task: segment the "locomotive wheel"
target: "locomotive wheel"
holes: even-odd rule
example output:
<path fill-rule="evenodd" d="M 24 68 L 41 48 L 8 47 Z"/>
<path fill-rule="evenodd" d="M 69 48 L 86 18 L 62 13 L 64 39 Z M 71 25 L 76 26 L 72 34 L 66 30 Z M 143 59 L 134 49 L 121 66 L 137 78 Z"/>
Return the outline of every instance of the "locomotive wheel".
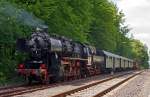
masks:
<path fill-rule="evenodd" d="M 45 78 L 45 75 L 43 75 L 38 79 L 40 84 L 49 84 L 50 82 L 50 78 L 49 77 Z"/>
<path fill-rule="evenodd" d="M 56 80 L 55 76 L 52 76 L 49 81 L 50 84 L 55 83 L 56 83 Z"/>
<path fill-rule="evenodd" d="M 51 83 L 50 82 L 50 78 L 48 78 L 43 81 L 42 82 L 42 83 L 47 84 Z"/>
<path fill-rule="evenodd" d="M 28 84 L 31 85 L 32 84 L 33 78 L 30 76 L 28 76 Z"/>

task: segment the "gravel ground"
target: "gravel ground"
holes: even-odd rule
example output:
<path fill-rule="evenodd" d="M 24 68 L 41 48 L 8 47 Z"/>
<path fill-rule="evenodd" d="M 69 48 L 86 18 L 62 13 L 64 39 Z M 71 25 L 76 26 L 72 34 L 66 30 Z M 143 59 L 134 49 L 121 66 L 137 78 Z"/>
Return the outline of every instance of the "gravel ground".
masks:
<path fill-rule="evenodd" d="M 97 76 L 85 79 L 81 80 L 83 79 L 75 81 L 68 83 L 70 82 L 66 82 L 66 84 L 51 88 L 37 91 L 35 92 L 25 94 L 14 96 L 15 97 L 49 97 L 57 94 L 60 93 L 70 90 L 83 86 L 97 81 L 101 80 L 105 78 L 109 78 L 107 77 L 111 75 L 104 75 L 106 76 L 102 75 L 98 75 L 100 76 Z"/>
<path fill-rule="evenodd" d="M 137 76 L 131 79 L 127 82 L 123 84 L 115 89 L 108 93 L 104 96 L 102 97 L 150 97 L 150 70 L 144 70 L 146 71 Z"/>
<path fill-rule="evenodd" d="M 75 81 L 69 83 L 67 82 L 66 84 L 51 88 L 38 91 L 30 93 L 19 95 L 13 97 L 49 97 L 63 92 L 74 89 L 79 88 L 79 87 L 87 85 L 101 80 L 105 78 L 109 78 L 107 77 L 112 75 L 104 75 L 106 76 L 102 75 L 100 75 L 98 76 L 89 78 L 81 80 Z M 118 75 L 117 73 L 116 75 Z"/>
<path fill-rule="evenodd" d="M 75 93 L 68 96 L 66 97 L 92 97 L 97 94 L 111 87 L 120 82 L 124 80 L 130 76 L 132 75 L 125 75 L 123 76 L 122 76 L 118 78 L 113 79 L 102 83 L 91 87 L 83 90 Z"/>

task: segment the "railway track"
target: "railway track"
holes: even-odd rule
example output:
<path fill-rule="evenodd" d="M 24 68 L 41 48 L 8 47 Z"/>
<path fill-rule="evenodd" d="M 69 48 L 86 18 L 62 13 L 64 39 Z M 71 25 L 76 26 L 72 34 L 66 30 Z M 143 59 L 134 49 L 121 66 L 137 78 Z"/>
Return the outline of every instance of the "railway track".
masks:
<path fill-rule="evenodd" d="M 142 71 L 139 72 L 127 73 L 116 76 L 111 77 L 100 81 L 95 83 L 90 84 L 85 86 L 80 87 L 76 89 L 75 89 L 65 92 L 52 96 L 49 97 L 100 97 L 111 91 L 113 89 L 117 87 L 130 79 L 141 73 Z"/>
<path fill-rule="evenodd" d="M 0 91 L 3 90 L 9 89 L 12 88 L 26 86 L 22 84 L 23 85 L 16 85 L 10 86 L 0 87 Z"/>
<path fill-rule="evenodd" d="M 0 89 L 0 97 L 8 97 L 22 94 L 26 93 L 30 93 L 36 91 L 45 89 L 57 86 L 59 84 L 51 84 L 47 85 L 34 85 L 32 86 L 22 85 L 15 87 L 16 86 L 12 87 L 14 86 L 3 88 Z"/>
<path fill-rule="evenodd" d="M 90 80 L 90 78 L 86 78 L 86 79 L 75 80 L 68 82 L 57 83 L 45 85 L 42 85 L 34 84 L 31 86 L 25 84 L 12 86 L 2 87 L 0 89 L 0 97 L 8 97 L 12 96 L 19 95 L 26 93 L 30 93 L 35 91 L 42 90 L 49 88 L 56 87 L 62 85 L 73 83 L 77 83 L 81 81 L 88 80 Z M 108 77 L 108 75 L 104 75 L 102 76 Z M 98 76 L 95 76 L 96 79 L 97 77 L 98 79 Z M 91 77 L 92 78 L 94 78 L 95 77 Z"/>
<path fill-rule="evenodd" d="M 94 77 L 90 77 L 92 78 L 89 78 L 77 80 L 72 81 L 68 82 L 57 83 L 53 84 L 45 85 L 36 85 L 38 84 L 30 86 L 26 85 L 11 86 L 9 87 L 0 88 L 0 97 L 7 97 L 19 95 L 26 93 L 30 93 L 35 91 L 42 90 L 55 87 L 68 84 L 75 83 L 79 83 L 81 81 L 85 81 L 85 80 L 87 81 L 93 78 L 94 78 Z M 108 81 L 115 78 L 116 77 L 118 77 L 124 75 L 124 73 L 122 74 L 117 74 L 113 76 L 104 75 L 102 75 L 106 77 L 104 78 L 100 81 L 95 83 L 90 84 L 86 86 L 78 88 L 77 89 L 62 93 L 59 94 L 54 96 L 55 97 L 66 97 L 68 95 L 69 97 L 69 95 L 79 91 L 82 90 L 86 89 L 98 84 L 102 83 L 106 81 Z M 125 74 L 129 74 L 132 72 L 127 72 L 129 73 L 125 73 Z M 100 76 L 96 76 L 95 78 L 97 78 Z"/>

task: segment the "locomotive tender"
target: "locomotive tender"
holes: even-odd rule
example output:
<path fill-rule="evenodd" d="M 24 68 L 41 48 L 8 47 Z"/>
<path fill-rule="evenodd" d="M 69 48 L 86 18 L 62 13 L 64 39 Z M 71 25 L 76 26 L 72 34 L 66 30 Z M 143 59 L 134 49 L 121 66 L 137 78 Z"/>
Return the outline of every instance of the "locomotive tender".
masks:
<path fill-rule="evenodd" d="M 55 82 L 65 80 L 84 78 L 85 77 L 97 75 L 101 73 L 106 73 L 125 70 L 134 68 L 134 61 L 130 59 L 102 50 L 99 50 L 92 46 L 78 42 L 73 41 L 64 37 L 60 37 L 55 35 L 51 36 L 48 34 L 46 30 L 43 30 L 38 28 L 36 32 L 33 32 L 31 36 L 29 38 L 25 39 L 18 39 L 17 42 L 17 50 L 27 53 L 29 56 L 25 61 L 20 64 L 19 64 L 17 69 L 18 73 L 28 79 L 28 81 L 30 84 L 33 80 L 43 82 L 41 83 Z"/>

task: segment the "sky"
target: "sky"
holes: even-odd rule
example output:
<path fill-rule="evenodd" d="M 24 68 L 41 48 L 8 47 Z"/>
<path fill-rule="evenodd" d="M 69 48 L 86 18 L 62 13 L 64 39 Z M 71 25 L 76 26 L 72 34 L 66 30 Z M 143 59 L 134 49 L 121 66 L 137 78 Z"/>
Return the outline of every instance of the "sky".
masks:
<path fill-rule="evenodd" d="M 142 40 L 140 41 L 147 45 L 150 50 L 150 0 L 112 0 L 116 3 L 120 10 L 122 10 L 125 15 L 126 20 L 126 24 L 129 24 L 129 27 L 132 28 L 131 32 L 133 35 L 135 39 L 137 39 Z"/>

